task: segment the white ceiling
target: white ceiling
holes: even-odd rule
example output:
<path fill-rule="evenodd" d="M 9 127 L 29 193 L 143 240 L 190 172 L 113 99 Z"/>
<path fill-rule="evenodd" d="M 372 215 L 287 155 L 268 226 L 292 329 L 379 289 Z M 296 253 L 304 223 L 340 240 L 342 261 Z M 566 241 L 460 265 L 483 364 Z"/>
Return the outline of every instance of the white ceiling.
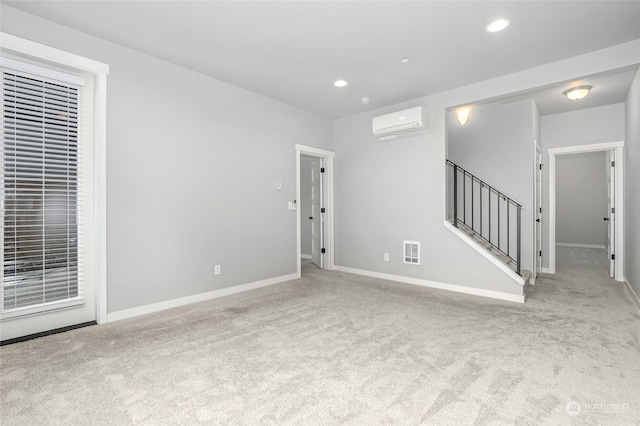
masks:
<path fill-rule="evenodd" d="M 331 118 L 338 118 L 462 86 L 640 38 L 640 1 L 269 1 L 2 1 L 7 5 L 137 50 L 233 84 Z M 609 76 L 608 88 L 618 94 L 601 98 L 608 103 L 623 102 L 631 81 Z M 512 25 L 501 33 L 488 33 L 483 29 L 493 18 L 508 17 Z M 543 95 L 544 111 L 561 111 L 549 92 L 549 98 Z M 348 80 L 349 85 L 341 90 L 331 84 L 340 78 Z M 369 105 L 362 105 L 360 98 L 370 97 Z M 401 58 L 410 58 L 409 64 L 400 64 Z M 568 108 L 581 107 L 575 103 Z"/>
<path fill-rule="evenodd" d="M 548 115 L 624 102 L 637 72 L 638 66 L 634 66 L 604 73 L 575 79 L 567 82 L 563 82 L 531 91 L 504 97 L 497 101 L 503 104 L 529 99 L 534 99 L 541 115 Z M 576 101 L 569 100 L 563 92 L 575 86 L 593 86 L 587 98 Z"/>

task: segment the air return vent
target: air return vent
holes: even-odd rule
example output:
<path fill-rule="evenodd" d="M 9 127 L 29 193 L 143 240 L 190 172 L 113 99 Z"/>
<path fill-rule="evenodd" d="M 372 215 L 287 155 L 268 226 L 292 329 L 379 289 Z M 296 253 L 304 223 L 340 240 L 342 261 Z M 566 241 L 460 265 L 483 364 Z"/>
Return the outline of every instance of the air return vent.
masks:
<path fill-rule="evenodd" d="M 420 242 L 416 241 L 404 241 L 403 244 L 404 263 L 416 265 L 420 265 Z"/>

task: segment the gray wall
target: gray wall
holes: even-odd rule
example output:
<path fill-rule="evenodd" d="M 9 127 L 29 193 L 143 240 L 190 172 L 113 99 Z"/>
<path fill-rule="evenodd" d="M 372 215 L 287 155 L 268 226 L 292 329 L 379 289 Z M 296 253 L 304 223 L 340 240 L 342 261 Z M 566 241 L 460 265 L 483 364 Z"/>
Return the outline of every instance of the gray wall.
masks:
<path fill-rule="evenodd" d="M 517 294 L 520 289 L 505 275 L 478 253 L 444 227 L 444 191 L 445 187 L 444 150 L 444 110 L 429 108 L 432 130 L 381 143 L 371 133 L 371 120 L 375 113 L 366 113 L 336 121 L 334 146 L 336 154 L 336 264 L 357 269 L 380 272 Z M 402 240 L 421 240 L 421 266 L 402 264 Z M 390 253 L 390 262 L 384 262 L 383 253 Z M 410 107 L 415 104 L 405 104 L 396 108 Z M 392 112 L 395 108 L 383 112 Z"/>
<path fill-rule="evenodd" d="M 606 106 L 586 109 L 565 113 L 542 116 L 541 121 L 541 146 L 544 166 L 548 165 L 548 149 L 551 148 L 583 145 L 608 142 L 620 141 L 624 140 L 625 132 L 625 105 L 621 103 Z M 549 218 L 549 172 L 548 167 L 543 167 L 543 218 Z M 548 221 L 543 219 L 543 267 L 549 267 L 549 256 Z"/>
<path fill-rule="evenodd" d="M 108 92 L 108 308 L 111 312 L 296 272 L 295 212 L 286 210 L 287 201 L 295 199 L 295 142 L 336 151 L 336 261 L 339 265 L 516 294 L 522 291 L 504 273 L 444 227 L 445 209 L 445 110 L 453 106 L 493 98 L 638 63 L 638 43 L 634 42 L 564 60 L 335 121 L 329 120 L 123 47 L 23 13 L 2 5 L 2 31 L 111 64 Z M 371 134 L 371 117 L 420 104 L 427 106 L 429 129 L 391 142 L 381 143 Z M 422 266 L 401 264 L 401 243 L 405 238 L 423 241 Z M 222 276 L 213 277 L 213 264 L 222 264 Z M 274 182 L 282 180 L 284 188 L 278 193 Z M 391 262 L 382 262 L 384 252 L 391 254 Z"/>
<path fill-rule="evenodd" d="M 2 5 L 2 31 L 110 64 L 111 70 L 108 80 L 107 167 L 108 311 L 112 312 L 297 272 L 295 211 L 287 211 L 287 201 L 295 200 L 295 143 L 332 150 L 332 128 L 330 120 L 123 47 L 21 12 Z M 222 265 L 222 275 L 214 276 L 214 264 Z M 283 181 L 283 191 L 276 191 L 276 181 Z"/>
<path fill-rule="evenodd" d="M 391 274 L 514 294 L 521 294 L 521 287 L 481 255 L 445 227 L 445 139 L 446 107 L 455 103 L 457 96 L 454 91 L 339 120 L 334 124 L 334 145 L 337 159 L 336 172 L 336 264 L 357 269 Z M 426 131 L 406 135 L 392 141 L 380 142 L 371 134 L 371 120 L 373 116 L 417 105 L 427 106 L 429 127 Z M 407 265 L 402 262 L 402 240 L 422 241 L 421 266 Z M 390 262 L 383 261 L 383 253 L 390 253 Z"/>
<path fill-rule="evenodd" d="M 311 157 L 301 156 L 300 171 L 301 174 L 300 179 L 300 199 L 298 203 L 299 207 L 301 210 L 301 254 L 311 256 L 312 252 L 311 232 L 312 232 L 311 220 L 307 219 L 311 216 L 311 188 L 312 184 L 311 175 L 311 162 L 320 160 Z"/>
<path fill-rule="evenodd" d="M 625 276 L 635 291 L 636 295 L 640 296 L 640 166 L 640 69 L 634 80 L 626 101 L 626 109 L 625 168 L 625 203 L 625 225 L 626 229 L 625 240 Z"/>
<path fill-rule="evenodd" d="M 472 108 L 470 121 L 462 127 L 457 122 L 454 109 L 447 112 L 447 147 L 449 159 L 522 205 L 522 221 L 521 226 L 522 246 L 522 269 L 532 270 L 533 220 L 533 172 L 534 162 L 533 149 L 539 123 L 537 119 L 537 109 L 533 101 L 527 100 L 503 105 L 496 102 Z M 511 248 L 517 243 L 514 232 Z"/>
<path fill-rule="evenodd" d="M 607 247 L 607 223 L 603 219 L 607 214 L 606 160 L 605 152 L 588 153 L 558 156 L 556 160 L 556 244 L 567 244 L 591 245 Z"/>
<path fill-rule="evenodd" d="M 334 150 L 336 154 L 336 263 L 341 266 L 467 286 L 482 289 L 516 293 L 521 290 L 501 271 L 446 228 L 443 223 L 446 215 L 445 186 L 445 144 L 446 110 L 452 107 L 469 104 L 547 85 L 634 64 L 640 59 L 636 43 L 594 52 L 521 72 L 352 116 L 334 122 Z M 371 133 L 371 117 L 418 105 L 426 106 L 428 113 L 428 130 L 381 143 Z M 404 265 L 401 260 L 401 245 L 403 239 L 422 240 L 422 265 Z M 596 116 L 591 136 L 597 136 L 601 122 Z M 390 262 L 383 262 L 383 253 L 391 253 Z M 544 141 L 544 125 L 540 124 L 540 140 Z M 535 122 L 535 110 L 530 121 Z M 569 140 L 567 145 L 573 145 L 574 140 Z M 618 106 L 616 112 L 624 113 Z"/>

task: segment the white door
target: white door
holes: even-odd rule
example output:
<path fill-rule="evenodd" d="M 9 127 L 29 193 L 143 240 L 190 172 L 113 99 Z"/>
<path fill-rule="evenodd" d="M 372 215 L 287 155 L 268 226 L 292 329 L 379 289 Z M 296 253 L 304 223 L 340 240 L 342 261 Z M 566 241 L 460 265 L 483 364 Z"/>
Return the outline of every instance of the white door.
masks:
<path fill-rule="evenodd" d="M 607 162 L 607 216 L 604 218 L 607 223 L 607 251 L 610 265 L 609 270 L 610 277 L 615 277 L 615 217 L 616 217 L 614 209 L 615 205 L 615 187 L 614 152 L 609 150 L 606 154 Z"/>
<path fill-rule="evenodd" d="M 2 198 L 2 217 L 0 253 L 3 260 L 0 282 L 0 340 L 8 340 L 28 335 L 95 321 L 96 317 L 93 271 L 93 208 L 94 202 L 93 151 L 92 139 L 83 135 L 91 134 L 92 122 L 77 110 L 81 100 L 93 95 L 92 82 L 79 81 L 71 75 L 65 80 L 37 79 L 34 75 L 2 68 L 3 113 L 2 166 L 0 172 L 0 194 Z M 86 133 L 78 132 L 78 121 L 86 128 Z M 53 115 L 52 108 L 64 108 L 55 110 L 55 120 L 47 118 Z"/>
<path fill-rule="evenodd" d="M 324 267 L 322 251 L 323 245 L 323 239 L 322 188 L 322 174 L 321 176 L 322 159 L 316 159 L 311 164 L 311 214 L 310 219 L 312 224 L 311 229 L 312 239 L 311 237 L 312 249 L 312 262 L 322 269 Z"/>

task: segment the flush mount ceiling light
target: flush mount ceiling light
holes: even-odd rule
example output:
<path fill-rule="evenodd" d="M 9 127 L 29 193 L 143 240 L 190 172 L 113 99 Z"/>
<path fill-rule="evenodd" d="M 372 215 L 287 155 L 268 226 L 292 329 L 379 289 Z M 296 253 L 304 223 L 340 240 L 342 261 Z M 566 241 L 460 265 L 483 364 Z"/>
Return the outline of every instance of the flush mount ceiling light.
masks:
<path fill-rule="evenodd" d="M 510 19 L 501 18 L 493 21 L 486 27 L 486 31 L 491 32 L 498 32 L 503 30 L 509 26 L 510 24 Z"/>
<path fill-rule="evenodd" d="M 469 118 L 470 109 L 469 108 L 465 108 L 457 111 L 456 110 L 457 120 L 460 125 L 466 125 L 469 121 L 470 116 Z"/>
<path fill-rule="evenodd" d="M 409 61 L 409 59 L 408 58 L 404 58 L 399 61 L 403 64 L 407 64 Z"/>
<path fill-rule="evenodd" d="M 563 94 L 567 96 L 570 100 L 578 100 L 582 99 L 588 95 L 590 90 L 591 90 L 592 86 L 578 86 L 569 89 L 563 92 Z"/>
<path fill-rule="evenodd" d="M 335 87 L 344 87 L 348 85 L 348 82 L 344 80 L 338 80 L 333 83 Z"/>

